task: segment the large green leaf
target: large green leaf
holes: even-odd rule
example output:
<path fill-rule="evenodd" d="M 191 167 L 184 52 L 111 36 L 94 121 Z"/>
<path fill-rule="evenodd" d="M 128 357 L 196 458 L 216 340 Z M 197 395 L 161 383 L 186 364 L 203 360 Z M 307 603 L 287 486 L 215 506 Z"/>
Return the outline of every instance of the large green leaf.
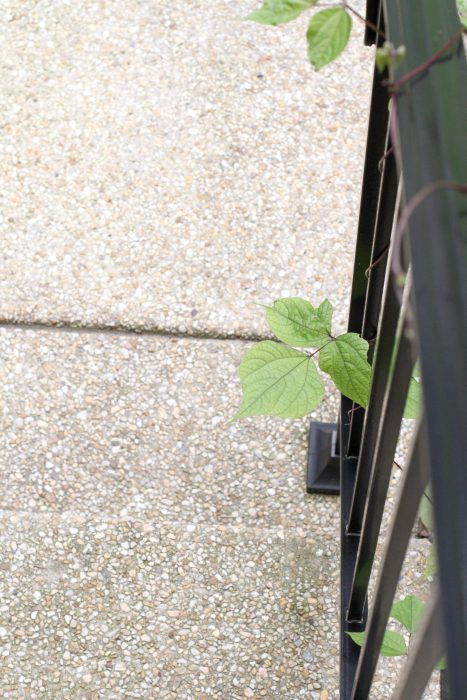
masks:
<path fill-rule="evenodd" d="M 417 597 L 413 595 L 410 595 L 399 601 L 392 606 L 390 614 L 391 617 L 399 621 L 407 630 L 411 634 L 416 633 L 424 607 L 424 603 Z"/>
<path fill-rule="evenodd" d="M 369 390 L 371 377 L 371 367 L 367 359 L 368 343 L 356 333 L 347 333 L 337 337 L 334 341 L 329 343 L 320 351 L 319 360 L 320 367 L 324 372 L 328 373 L 340 392 L 361 406 L 366 407 L 368 403 Z"/>
<path fill-rule="evenodd" d="M 305 416 L 317 406 L 323 398 L 324 388 L 314 363 L 307 355 L 287 346 L 271 341 L 262 341 L 249 350 L 244 357 L 239 370 L 243 391 L 243 401 L 233 420 L 255 415 L 269 415 L 287 418 L 297 418 Z"/>
<path fill-rule="evenodd" d="M 266 316 L 270 328 L 279 339 L 293 346 L 304 347 L 319 347 L 328 341 L 331 333 L 332 306 L 328 300 L 324 300 L 320 306 L 316 309 L 306 300 L 299 298 L 284 298 L 274 302 L 272 307 L 267 307 Z"/>
<path fill-rule="evenodd" d="M 407 650 L 405 641 L 402 635 L 392 630 L 386 630 L 384 634 L 382 645 L 379 653 L 384 656 L 398 656 L 407 654 Z M 365 639 L 365 632 L 355 632 L 357 633 L 346 632 L 358 646 L 363 646 Z"/>
<path fill-rule="evenodd" d="M 311 20 L 307 31 L 308 53 L 308 57 L 310 62 L 317 70 L 331 62 L 341 54 L 348 42 L 350 34 L 352 21 L 350 15 L 342 8 L 330 8 L 316 13 Z"/>
<path fill-rule="evenodd" d="M 245 19 L 268 25 L 276 25 L 286 23 L 298 17 L 301 13 L 314 5 L 318 0 L 264 0 L 262 7 L 245 17 Z"/>

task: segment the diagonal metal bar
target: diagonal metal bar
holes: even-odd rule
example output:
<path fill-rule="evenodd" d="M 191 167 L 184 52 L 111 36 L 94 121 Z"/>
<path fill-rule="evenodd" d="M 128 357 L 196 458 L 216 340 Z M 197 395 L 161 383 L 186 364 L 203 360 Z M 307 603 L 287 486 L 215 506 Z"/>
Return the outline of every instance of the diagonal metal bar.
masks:
<path fill-rule="evenodd" d="M 360 620 L 366 603 L 367 592 L 377 544 L 398 436 L 413 365 L 412 352 L 412 342 L 410 328 L 406 318 L 407 308 L 402 308 L 393 370 L 386 393 L 382 412 L 379 423 L 378 439 L 373 457 L 371 475 L 359 546 L 347 614 L 347 621 Z"/>
<path fill-rule="evenodd" d="M 398 179 L 395 159 L 393 153 L 390 149 L 389 127 L 385 145 L 384 152 L 389 154 L 382 161 L 380 187 L 371 257 L 371 263 L 365 272 L 368 279 L 361 334 L 363 338 L 369 341 L 376 338 L 379 321 L 389 250 L 394 219 L 398 187 Z M 360 443 L 365 415 L 365 411 L 357 411 L 352 414 L 349 432 L 349 447 L 352 454 L 359 454 Z M 373 358 L 373 349 L 370 345 L 369 356 L 370 363 Z"/>
<path fill-rule="evenodd" d="M 369 401 L 366 413 L 366 417 L 361 445 L 356 478 L 348 524 L 348 532 L 355 535 L 361 531 L 374 457 L 387 384 L 400 310 L 400 304 L 392 283 L 388 284 L 384 302 L 381 321 Z"/>
<path fill-rule="evenodd" d="M 361 336 L 367 340 L 375 339 L 377 332 L 381 307 L 384 284 L 386 276 L 387 262 L 389 258 L 389 248 L 395 215 L 398 186 L 398 177 L 395 158 L 392 152 L 389 129 L 385 145 L 386 156 L 382 158 L 382 175 L 371 260 L 371 265 L 366 272 L 368 278 L 368 282 Z"/>
<path fill-rule="evenodd" d="M 377 664 L 385 630 L 398 582 L 414 521 L 416 517 L 421 496 L 428 483 L 428 467 L 424 442 L 423 429 L 420 425 L 412 441 L 412 448 L 408 463 L 404 470 L 404 475 L 401 486 L 401 490 L 392 522 L 379 573 L 373 605 L 367 626 L 365 643 L 360 654 L 352 696 L 352 700 L 369 697 L 373 677 Z"/>
<path fill-rule="evenodd" d="M 422 696 L 435 665 L 442 658 L 443 649 L 441 629 L 440 598 L 437 591 L 432 596 L 428 604 L 414 643 L 412 650 L 407 661 L 402 675 L 391 700 L 419 700 Z M 453 699 L 459 697 L 460 700 L 461 696 L 454 696 Z"/>
<path fill-rule="evenodd" d="M 379 169 L 379 162 L 385 147 L 388 125 L 387 93 L 386 89 L 382 84 L 382 76 L 375 68 L 374 72 L 363 179 L 355 255 L 348 323 L 348 331 L 361 334 L 363 321 L 368 282 L 366 272 L 372 261 L 372 252 L 378 208 L 382 175 Z M 344 448 L 349 456 L 357 456 L 363 423 L 364 410 L 356 411 L 352 420 L 353 426 L 351 433 L 352 437 L 351 441 L 345 444 Z"/>
<path fill-rule="evenodd" d="M 354 267 L 348 325 L 349 332 L 361 333 L 368 280 L 365 273 L 371 262 L 371 255 L 379 198 L 381 175 L 379 168 L 379 162 L 385 147 L 388 124 L 388 101 L 387 90 L 382 84 L 382 75 L 375 68 L 374 72 L 363 178 Z"/>

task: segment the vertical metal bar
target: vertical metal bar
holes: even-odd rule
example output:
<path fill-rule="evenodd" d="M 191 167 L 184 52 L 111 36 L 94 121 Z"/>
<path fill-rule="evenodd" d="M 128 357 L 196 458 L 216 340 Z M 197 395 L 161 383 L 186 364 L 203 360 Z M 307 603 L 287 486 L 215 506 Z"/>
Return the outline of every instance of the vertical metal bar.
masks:
<path fill-rule="evenodd" d="M 354 492 L 349 516 L 348 531 L 354 534 L 361 532 L 372 467 L 377 441 L 379 427 L 389 375 L 400 309 L 400 303 L 391 280 L 387 286 L 380 327 L 370 395 L 364 432 L 361 446 Z"/>
<path fill-rule="evenodd" d="M 371 265 L 368 269 L 368 280 L 361 333 L 362 337 L 369 341 L 375 339 L 379 321 L 385 276 L 389 254 L 389 247 L 393 225 L 397 198 L 397 170 L 394 156 L 392 152 L 383 160 L 382 172 L 371 258 Z M 349 435 L 349 453 L 355 455 L 359 454 L 360 441 L 364 424 L 365 411 L 359 410 L 352 414 Z M 388 133 L 385 145 L 385 152 L 389 150 L 390 140 Z M 372 361 L 374 350 L 370 345 L 369 354 L 369 360 Z"/>
<path fill-rule="evenodd" d="M 347 534 L 347 522 L 354 485 L 356 466 L 356 458 L 346 456 L 343 450 L 340 450 L 340 460 L 341 484 L 340 488 L 341 498 L 341 573 L 340 630 L 340 700 L 349 700 L 352 688 L 360 650 L 346 633 L 363 631 L 365 622 L 365 611 L 362 620 L 355 623 L 348 623 L 346 619 L 347 604 L 350 594 L 353 574 L 360 536 Z M 352 407 L 352 403 L 347 397 L 342 397 L 341 404 L 340 428 L 341 432 L 340 445 L 347 444 L 349 425 L 349 412 Z"/>
<path fill-rule="evenodd" d="M 437 591 L 430 600 L 415 639 L 413 646 L 402 675 L 393 695 L 393 700 L 419 700 L 422 696 L 435 665 L 440 659 L 443 653 L 441 628 L 440 599 Z M 461 695 L 452 696 L 454 700 L 465 698 L 465 692 Z"/>
<path fill-rule="evenodd" d="M 379 26 L 380 22 L 379 21 L 380 8 L 381 4 L 380 0 L 367 0 L 366 9 L 366 17 L 367 23 L 365 29 L 365 34 L 364 41 L 365 45 L 373 45 L 378 39 L 374 26 Z"/>
<path fill-rule="evenodd" d="M 358 700 L 369 696 L 372 680 L 377 664 L 385 630 L 398 582 L 414 521 L 416 517 L 421 496 L 428 483 L 428 467 L 422 429 L 420 426 L 413 439 L 411 453 L 404 474 L 399 497 L 391 525 L 377 581 L 373 605 L 367 626 L 365 642 L 360 654 L 352 696 L 352 700 Z"/>
<path fill-rule="evenodd" d="M 387 93 L 381 82 L 382 77 L 374 68 L 374 72 L 361 198 L 348 326 L 348 331 L 360 333 L 362 328 L 367 286 L 366 270 L 370 264 L 377 210 L 381 176 L 378 168 L 379 160 L 384 150 L 388 122 Z M 340 421 L 341 523 L 341 581 L 340 694 L 341 700 L 349 700 L 358 659 L 359 651 L 345 632 L 350 631 L 362 631 L 365 622 L 350 623 L 346 622 L 346 610 L 358 546 L 359 538 L 347 534 L 347 524 L 356 470 L 356 459 L 349 453 L 349 414 L 353 403 L 342 396 Z M 357 455 L 361 429 L 354 431 L 355 441 L 351 447 Z M 364 414 L 363 408 L 359 413 Z"/>
<path fill-rule="evenodd" d="M 406 310 L 402 309 L 399 333 L 399 341 L 396 345 L 396 353 L 393 371 L 386 394 L 380 420 L 378 437 L 372 464 L 371 476 L 363 522 L 362 531 L 354 574 L 347 615 L 349 621 L 361 619 L 363 610 L 366 603 L 367 591 L 381 523 L 400 426 L 413 365 L 411 354 L 411 339 L 407 331 Z"/>
<path fill-rule="evenodd" d="M 376 337 L 380 316 L 381 304 L 389 254 L 389 248 L 395 215 L 398 186 L 398 179 L 396 163 L 393 153 L 390 149 L 391 142 L 388 134 L 385 146 L 385 151 L 390 153 L 383 159 L 381 185 L 371 260 L 371 267 L 368 271 L 368 282 L 361 336 L 368 341 Z"/>
<path fill-rule="evenodd" d="M 348 326 L 348 331 L 361 334 L 367 286 L 368 281 L 365 272 L 371 261 L 371 255 L 378 203 L 381 174 L 378 167 L 379 161 L 384 151 L 388 120 L 388 100 L 386 88 L 382 86 L 382 75 L 375 70 L 373 84 L 369 120 L 360 209 L 356 246 Z"/>

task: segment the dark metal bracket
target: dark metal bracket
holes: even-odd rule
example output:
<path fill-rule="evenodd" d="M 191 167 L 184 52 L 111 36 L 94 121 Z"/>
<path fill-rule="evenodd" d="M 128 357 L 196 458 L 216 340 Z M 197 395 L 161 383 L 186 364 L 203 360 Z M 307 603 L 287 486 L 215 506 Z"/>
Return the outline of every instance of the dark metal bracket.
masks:
<path fill-rule="evenodd" d="M 306 488 L 308 493 L 321 493 L 335 495 L 340 494 L 340 473 L 339 448 L 338 425 L 333 423 L 312 422 L 310 426 L 308 448 Z"/>

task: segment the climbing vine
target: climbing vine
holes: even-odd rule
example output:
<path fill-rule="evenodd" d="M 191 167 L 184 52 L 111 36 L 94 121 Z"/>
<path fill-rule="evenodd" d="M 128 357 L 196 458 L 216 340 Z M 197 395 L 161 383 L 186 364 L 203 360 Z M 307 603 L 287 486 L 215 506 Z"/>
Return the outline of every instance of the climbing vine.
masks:
<path fill-rule="evenodd" d="M 285 418 L 300 418 L 314 410 L 324 398 L 324 388 L 321 373 L 327 374 L 340 392 L 362 407 L 366 407 L 368 403 L 372 372 L 372 368 L 368 360 L 369 343 L 354 332 L 335 336 L 332 332 L 333 307 L 326 298 L 316 309 L 308 300 L 300 298 L 284 298 L 274 302 L 272 306 L 266 307 L 266 318 L 270 328 L 280 342 L 269 340 L 262 341 L 253 346 L 245 355 L 239 369 L 243 392 L 243 400 L 233 420 L 259 415 L 270 415 Z M 411 380 L 404 414 L 405 418 L 415 418 L 418 414 L 421 390 L 417 365 Z M 312 351 L 296 350 L 309 347 Z"/>
<path fill-rule="evenodd" d="M 345 0 L 330 4 L 326 3 L 326 8 L 313 13 L 307 29 L 306 37 L 308 54 L 308 59 L 315 69 L 319 70 L 339 57 L 346 47 L 350 37 L 353 16 L 375 31 L 381 38 L 385 39 L 384 32 L 366 19 Z M 267 25 L 277 26 L 294 20 L 304 12 L 323 3 L 319 0 L 264 0 L 262 6 L 248 15 L 244 19 Z M 394 70 L 405 57 L 405 47 L 393 47 L 389 42 L 385 42 L 376 52 L 376 64 L 379 70 L 389 67 Z M 458 14 L 463 29 L 467 28 L 467 0 L 457 0 Z"/>

